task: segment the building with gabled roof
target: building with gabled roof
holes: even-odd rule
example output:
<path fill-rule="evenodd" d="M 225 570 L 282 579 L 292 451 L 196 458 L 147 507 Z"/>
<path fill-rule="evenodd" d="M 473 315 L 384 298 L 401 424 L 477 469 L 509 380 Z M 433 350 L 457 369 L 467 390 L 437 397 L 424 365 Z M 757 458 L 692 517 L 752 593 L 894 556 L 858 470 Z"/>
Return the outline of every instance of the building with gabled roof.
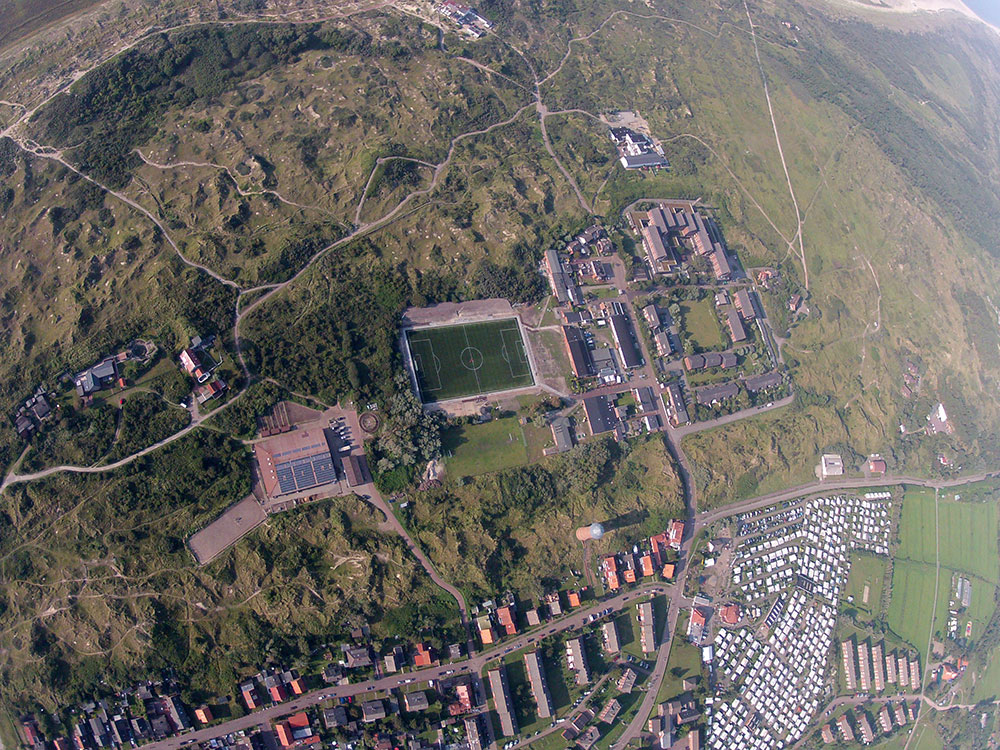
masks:
<path fill-rule="evenodd" d="M 581 329 L 575 326 L 563 325 L 562 330 L 565 345 L 574 375 L 579 378 L 585 378 L 594 375 L 594 365 L 587 342 Z"/>
<path fill-rule="evenodd" d="M 434 662 L 432 651 L 425 643 L 417 643 L 414 648 L 412 661 L 414 667 L 418 668 L 431 666 Z"/>
<path fill-rule="evenodd" d="M 417 712 L 429 709 L 429 701 L 425 691 L 420 690 L 404 693 L 403 695 L 404 703 L 404 707 L 407 712 Z"/>
<path fill-rule="evenodd" d="M 865 744 L 870 744 L 874 739 L 874 733 L 866 715 L 862 712 L 857 720 L 859 730 L 861 734 L 862 742 Z"/>
<path fill-rule="evenodd" d="M 362 720 L 366 723 L 371 723 L 386 718 L 387 714 L 384 701 L 380 699 L 376 699 L 363 702 L 361 707 L 362 709 Z"/>
<path fill-rule="evenodd" d="M 728 310 L 726 313 L 726 321 L 730 334 L 731 338 L 734 343 L 739 343 L 747 340 L 747 334 L 739 315 L 735 310 Z"/>
<path fill-rule="evenodd" d="M 566 643 L 567 660 L 569 669 L 575 673 L 576 681 L 578 685 L 583 685 L 588 684 L 591 680 L 590 670 L 587 661 L 581 637 L 569 639 Z"/>
<path fill-rule="evenodd" d="M 509 606 L 505 606 L 497 609 L 497 617 L 498 621 L 508 636 L 516 635 L 518 631 L 515 620 L 515 613 L 513 607 Z"/>
<path fill-rule="evenodd" d="M 602 623 L 602 632 L 604 648 L 605 652 L 610 655 L 615 654 L 620 652 L 620 647 L 616 622 L 612 619 Z"/>
<path fill-rule="evenodd" d="M 841 736 L 845 743 L 849 743 L 854 741 L 854 733 L 846 714 L 842 714 L 837 720 L 838 729 L 840 730 Z"/>
<path fill-rule="evenodd" d="M 624 314 L 612 314 L 609 320 L 615 342 L 622 360 L 623 368 L 630 369 L 640 367 L 643 363 L 642 355 L 636 343 L 628 316 Z"/>
<path fill-rule="evenodd" d="M 516 719 L 513 713 L 513 705 L 508 684 L 505 667 L 502 665 L 488 671 L 488 679 L 494 701 L 494 706 L 500 722 L 502 733 L 506 736 L 514 736 L 518 732 Z"/>
<path fill-rule="evenodd" d="M 640 624 L 640 639 L 642 651 L 647 654 L 655 651 L 657 645 L 656 642 L 654 628 L 654 615 L 652 605 L 648 600 L 637 604 L 638 616 L 638 620 Z"/>
<path fill-rule="evenodd" d="M 548 718 L 552 716 L 554 711 L 551 697 L 547 683 L 544 666 L 540 653 L 536 650 L 526 653 L 524 658 L 528 675 L 531 692 L 537 706 L 537 715 L 541 718 Z"/>
<path fill-rule="evenodd" d="M 747 289 L 743 288 L 738 290 L 734 297 L 734 303 L 737 310 L 744 320 L 751 320 L 756 317 L 756 313 L 752 299 L 751 294 Z"/>

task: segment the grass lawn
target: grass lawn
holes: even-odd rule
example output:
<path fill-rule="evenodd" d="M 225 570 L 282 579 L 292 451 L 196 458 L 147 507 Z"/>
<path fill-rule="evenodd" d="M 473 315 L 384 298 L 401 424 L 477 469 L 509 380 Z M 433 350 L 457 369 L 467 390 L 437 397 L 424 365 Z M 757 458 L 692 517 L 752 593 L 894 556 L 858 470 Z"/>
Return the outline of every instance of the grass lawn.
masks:
<path fill-rule="evenodd" d="M 928 642 L 932 629 L 931 617 L 934 604 L 935 571 L 933 566 L 900 559 L 894 563 L 888 621 L 891 629 L 921 653 L 921 668 L 926 662 Z M 949 578 L 944 578 L 940 588 L 936 619 L 941 625 L 946 620 L 947 612 Z M 942 576 L 949 575 L 942 569 Z"/>
<path fill-rule="evenodd" d="M 623 654 L 633 656 L 641 660 L 645 659 L 647 655 L 642 651 L 640 627 L 638 621 L 638 611 L 634 605 L 625 609 L 616 619 L 619 635 L 619 640 Z"/>
<path fill-rule="evenodd" d="M 706 298 L 696 301 L 686 301 L 680 304 L 683 325 L 693 342 L 697 351 L 701 351 L 725 348 L 726 342 L 722 335 L 712 299 Z"/>
<path fill-rule="evenodd" d="M 974 503 L 940 499 L 938 513 L 941 565 L 968 573 L 994 583 L 1000 582 L 1000 560 L 997 553 L 997 505 L 993 503 Z M 901 539 L 898 555 L 904 559 L 934 564 L 936 552 L 934 495 L 923 489 L 907 488 L 904 498 L 900 535 Z"/>
<path fill-rule="evenodd" d="M 881 605 L 886 573 L 887 559 L 872 555 L 864 554 L 853 554 L 851 564 L 851 570 L 845 590 L 845 599 L 852 597 L 847 604 L 855 609 L 869 621 L 881 612 Z"/>
<path fill-rule="evenodd" d="M 476 425 L 461 425 L 449 428 L 442 435 L 443 454 L 449 457 L 445 461 L 448 472 L 455 477 L 475 475 L 526 464 L 528 460 L 528 450 L 524 433 L 517 417 L 507 417 Z"/>
<path fill-rule="evenodd" d="M 916 729 L 916 735 L 915 740 L 910 746 L 915 750 L 943 750 L 943 743 L 933 725 L 927 723 L 922 721 Z"/>
<path fill-rule="evenodd" d="M 702 673 L 701 654 L 700 649 L 689 642 L 684 637 L 679 630 L 675 635 L 671 647 L 667 669 L 657 695 L 657 703 L 662 702 L 670 699 L 683 692 L 683 680 Z"/>
<path fill-rule="evenodd" d="M 406 335 L 411 364 L 417 376 L 421 398 L 424 403 L 527 386 L 534 383 L 517 319 L 511 319 L 409 330 Z"/>

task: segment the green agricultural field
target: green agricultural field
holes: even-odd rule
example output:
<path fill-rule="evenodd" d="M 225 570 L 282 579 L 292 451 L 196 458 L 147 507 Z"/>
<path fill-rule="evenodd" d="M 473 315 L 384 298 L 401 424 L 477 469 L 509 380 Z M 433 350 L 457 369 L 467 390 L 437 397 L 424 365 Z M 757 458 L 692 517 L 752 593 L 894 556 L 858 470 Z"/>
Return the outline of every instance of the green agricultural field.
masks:
<path fill-rule="evenodd" d="M 853 554 L 851 561 L 851 570 L 844 593 L 845 597 L 845 606 L 854 607 L 865 619 L 870 620 L 880 614 L 888 561 L 884 558 L 867 554 Z M 846 601 L 846 597 L 852 597 L 851 603 Z"/>
<path fill-rule="evenodd" d="M 528 456 L 525 436 L 517 417 L 507 417 L 476 425 L 461 424 L 447 429 L 442 435 L 442 449 L 446 457 L 446 468 L 452 477 L 471 476 L 527 464 Z"/>
<path fill-rule="evenodd" d="M 920 651 L 922 666 L 925 659 L 931 627 L 932 610 L 934 605 L 935 571 L 933 566 L 901 560 L 897 560 L 893 568 L 891 597 L 888 615 L 889 627 L 902 638 Z"/>
<path fill-rule="evenodd" d="M 521 333 L 516 319 L 512 319 L 410 330 L 405 333 L 411 366 L 417 378 L 421 400 L 425 403 L 512 389 L 532 385 L 534 381 Z"/>
<path fill-rule="evenodd" d="M 974 503 L 940 499 L 938 503 L 937 531 L 940 536 L 940 565 L 969 573 L 992 583 L 1000 581 L 1000 558 L 997 553 L 998 510 L 996 503 Z M 933 493 L 908 489 L 904 496 L 898 556 L 918 562 L 935 563 L 938 543 L 935 537 L 935 507 Z"/>
<path fill-rule="evenodd" d="M 693 344 L 696 351 L 715 350 L 725 348 L 726 342 L 723 338 L 715 310 L 713 301 L 710 296 L 696 301 L 686 301 L 680 304 L 683 329 Z"/>

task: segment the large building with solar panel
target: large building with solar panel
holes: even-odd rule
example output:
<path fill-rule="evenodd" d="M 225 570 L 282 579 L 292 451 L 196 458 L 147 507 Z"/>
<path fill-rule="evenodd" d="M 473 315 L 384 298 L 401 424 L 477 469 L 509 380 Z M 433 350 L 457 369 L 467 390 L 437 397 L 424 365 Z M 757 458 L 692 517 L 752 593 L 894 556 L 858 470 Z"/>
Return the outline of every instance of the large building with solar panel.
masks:
<path fill-rule="evenodd" d="M 343 462 L 349 458 L 339 456 L 340 444 L 334 431 L 320 427 L 311 427 L 307 429 L 298 429 L 264 440 L 254 446 L 261 481 L 267 495 L 273 498 L 314 489 L 336 482 L 354 472 L 346 472 Z"/>

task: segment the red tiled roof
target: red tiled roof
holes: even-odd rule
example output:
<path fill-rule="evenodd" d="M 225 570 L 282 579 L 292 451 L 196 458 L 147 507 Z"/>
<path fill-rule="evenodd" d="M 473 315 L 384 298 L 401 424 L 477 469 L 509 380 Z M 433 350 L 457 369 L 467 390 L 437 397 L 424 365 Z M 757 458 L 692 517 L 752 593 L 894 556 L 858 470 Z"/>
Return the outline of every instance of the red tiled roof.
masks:
<path fill-rule="evenodd" d="M 278 723 L 275 728 L 279 741 L 283 747 L 288 747 L 292 745 L 293 741 L 291 730 L 286 722 Z"/>
<path fill-rule="evenodd" d="M 651 576 L 654 574 L 654 570 L 652 562 L 651 556 L 645 554 L 640 561 L 642 573 L 643 577 Z"/>
<path fill-rule="evenodd" d="M 295 728 L 301 728 L 308 727 L 309 725 L 308 715 L 304 712 L 300 712 L 288 718 L 287 722 L 290 727 Z"/>
<path fill-rule="evenodd" d="M 729 604 L 721 608 L 720 613 L 720 618 L 725 624 L 734 625 L 739 622 L 741 614 L 739 606 L 735 604 Z"/>

